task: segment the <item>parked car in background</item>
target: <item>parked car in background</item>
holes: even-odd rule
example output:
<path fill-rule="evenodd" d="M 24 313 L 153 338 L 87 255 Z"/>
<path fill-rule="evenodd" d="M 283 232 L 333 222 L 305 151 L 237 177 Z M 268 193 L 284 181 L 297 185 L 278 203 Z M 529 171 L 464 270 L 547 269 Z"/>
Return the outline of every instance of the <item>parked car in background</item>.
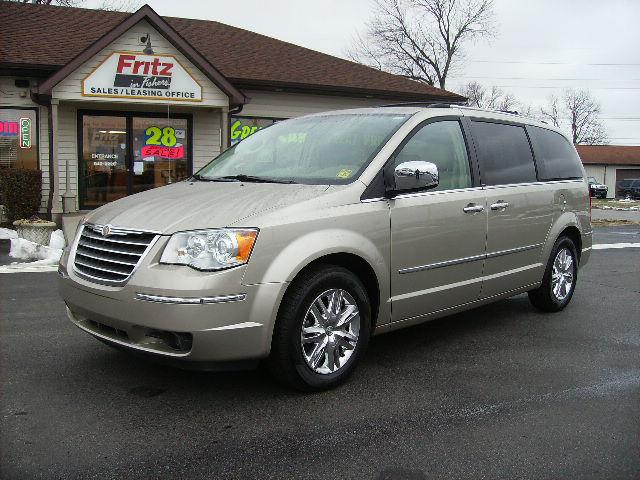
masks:
<path fill-rule="evenodd" d="M 607 197 L 608 190 L 607 186 L 598 182 L 595 177 L 589 176 L 588 180 L 590 195 L 592 197 L 603 199 Z"/>
<path fill-rule="evenodd" d="M 636 199 L 640 198 L 640 179 L 627 179 L 616 182 L 616 196 L 620 198 L 631 199 Z"/>
<path fill-rule="evenodd" d="M 121 199 L 91 211 L 81 223 L 70 248 L 59 264 L 59 285 L 71 321 L 86 332 L 111 345 L 185 366 L 206 366 L 265 359 L 274 376 L 294 388 L 320 391 L 342 383 L 362 358 L 371 335 L 395 330 L 526 292 L 535 308 L 552 313 L 564 309 L 573 297 L 579 268 L 588 260 L 592 243 L 588 187 L 581 161 L 571 141 L 557 129 L 519 115 L 443 105 L 430 107 L 397 106 L 329 112 L 283 121 L 263 129 L 232 146 L 188 180 Z"/>

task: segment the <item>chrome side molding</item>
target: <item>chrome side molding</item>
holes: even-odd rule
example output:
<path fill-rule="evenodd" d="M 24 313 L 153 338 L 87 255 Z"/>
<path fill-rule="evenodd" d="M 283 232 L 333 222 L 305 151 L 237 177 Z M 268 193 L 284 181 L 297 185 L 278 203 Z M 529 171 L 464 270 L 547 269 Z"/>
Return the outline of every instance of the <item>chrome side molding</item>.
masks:
<path fill-rule="evenodd" d="M 246 298 L 246 294 L 239 294 L 219 296 L 209 297 L 179 297 L 155 295 L 140 293 L 136 293 L 135 299 L 145 301 L 168 304 L 196 305 L 207 304 L 224 303 L 240 301 L 244 300 Z"/>
<path fill-rule="evenodd" d="M 399 274 L 404 274 L 427 270 L 435 269 L 460 264 L 497 257 L 510 254 L 534 249 L 543 246 L 543 243 L 534 244 L 510 249 L 498 251 L 467 257 L 455 259 L 419 266 L 405 268 L 398 271 Z"/>

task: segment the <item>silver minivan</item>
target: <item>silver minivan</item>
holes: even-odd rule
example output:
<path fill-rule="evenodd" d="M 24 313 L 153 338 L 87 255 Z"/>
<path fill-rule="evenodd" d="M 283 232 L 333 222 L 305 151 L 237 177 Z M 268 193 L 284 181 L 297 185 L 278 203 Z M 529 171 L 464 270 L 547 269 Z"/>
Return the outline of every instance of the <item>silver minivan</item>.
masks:
<path fill-rule="evenodd" d="M 70 319 L 83 330 L 110 345 L 181 365 L 210 369 L 244 366 L 265 360 L 275 378 L 301 390 L 322 390 L 343 382 L 363 357 L 370 336 L 409 326 L 526 292 L 536 309 L 559 312 L 572 300 L 579 267 L 587 262 L 592 245 L 588 183 L 575 148 L 563 133 L 548 125 L 512 114 L 445 105 L 429 106 L 396 106 L 327 112 L 283 121 L 261 130 L 226 151 L 186 181 L 123 198 L 89 213 L 81 222 L 71 246 L 59 265 L 59 286 Z"/>

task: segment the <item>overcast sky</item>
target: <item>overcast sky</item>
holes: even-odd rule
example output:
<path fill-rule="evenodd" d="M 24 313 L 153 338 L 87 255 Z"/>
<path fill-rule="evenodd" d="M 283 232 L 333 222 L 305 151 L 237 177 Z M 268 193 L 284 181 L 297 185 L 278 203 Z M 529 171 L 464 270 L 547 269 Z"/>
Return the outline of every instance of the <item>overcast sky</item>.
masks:
<path fill-rule="evenodd" d="M 489 85 L 501 86 L 526 104 L 541 105 L 553 93 L 559 94 L 564 87 L 589 88 L 602 105 L 602 116 L 612 144 L 640 144 L 640 0 L 494 0 L 498 35 L 491 43 L 484 42 L 467 46 L 465 59 L 455 77 L 448 81 L 447 88 L 456 91 L 460 85 L 473 80 Z M 206 0 L 146 0 L 156 11 L 163 15 L 216 20 L 341 57 L 357 31 L 363 31 L 371 10 L 372 0 L 238 0 L 232 1 Z M 228 45 L 240 50 L 243 45 Z"/>

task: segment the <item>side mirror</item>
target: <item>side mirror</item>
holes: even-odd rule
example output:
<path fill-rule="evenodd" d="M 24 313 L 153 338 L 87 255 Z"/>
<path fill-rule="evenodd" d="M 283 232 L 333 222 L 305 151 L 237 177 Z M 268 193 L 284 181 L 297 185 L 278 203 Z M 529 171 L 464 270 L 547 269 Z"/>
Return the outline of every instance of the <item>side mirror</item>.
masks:
<path fill-rule="evenodd" d="M 418 161 L 407 161 L 396 166 L 394 170 L 391 185 L 388 185 L 387 190 L 397 192 L 434 188 L 438 186 L 439 182 L 439 173 L 436 165 L 430 162 Z"/>

